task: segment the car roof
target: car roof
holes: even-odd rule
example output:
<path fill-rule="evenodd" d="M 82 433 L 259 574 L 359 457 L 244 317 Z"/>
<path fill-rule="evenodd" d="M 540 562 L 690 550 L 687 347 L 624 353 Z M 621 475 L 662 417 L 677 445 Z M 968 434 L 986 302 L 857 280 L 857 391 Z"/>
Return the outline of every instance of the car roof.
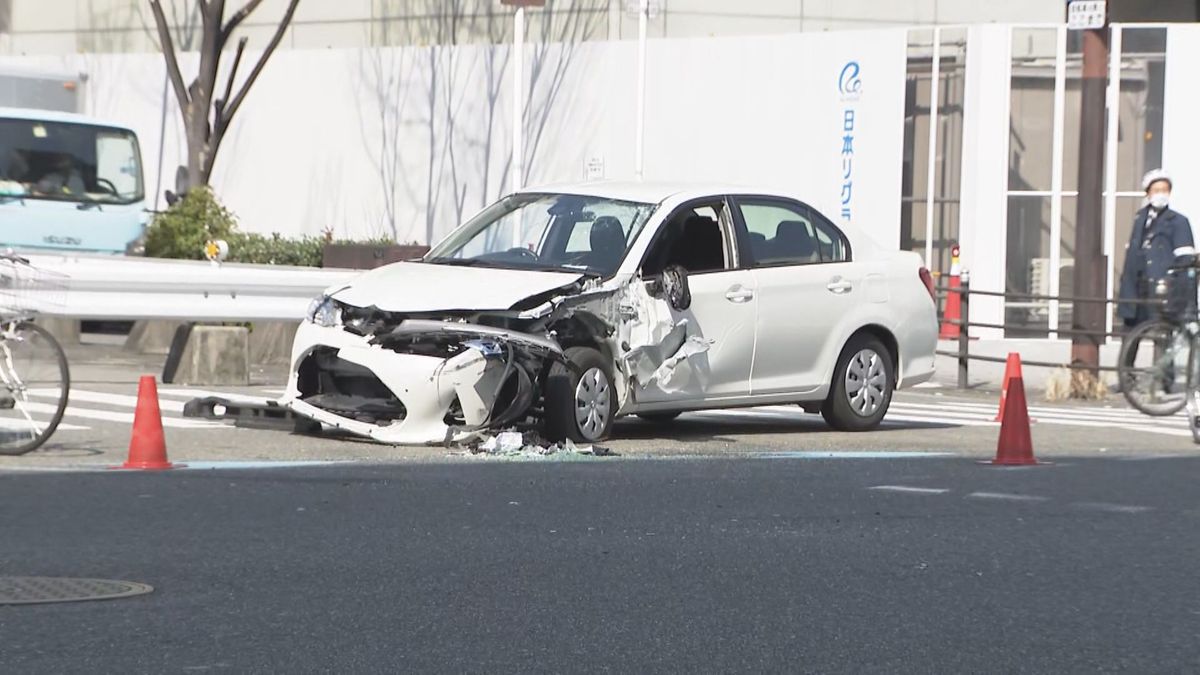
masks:
<path fill-rule="evenodd" d="M 126 130 L 130 130 L 127 126 L 100 119 L 78 114 L 60 111 L 25 108 L 0 107 L 0 119 L 13 119 L 50 122 L 82 124 Z"/>
<path fill-rule="evenodd" d="M 672 198 L 683 201 L 717 195 L 750 195 L 773 196 L 796 200 L 811 205 L 809 201 L 800 195 L 778 189 L 725 183 L 603 180 L 579 183 L 563 183 L 522 189 L 519 193 L 532 194 L 568 194 L 599 197 L 641 203 L 658 204 Z M 869 248 L 877 245 L 862 234 L 853 224 L 830 219 L 839 230 L 849 238 L 852 246 L 861 250 L 865 246 Z"/>
<path fill-rule="evenodd" d="M 606 180 L 577 183 L 562 183 L 521 189 L 521 193 L 558 193 L 600 197 L 635 202 L 657 204 L 673 197 L 685 199 L 726 194 L 760 194 L 790 196 L 774 190 L 757 189 L 751 186 L 716 183 L 654 181 L 628 181 Z"/>

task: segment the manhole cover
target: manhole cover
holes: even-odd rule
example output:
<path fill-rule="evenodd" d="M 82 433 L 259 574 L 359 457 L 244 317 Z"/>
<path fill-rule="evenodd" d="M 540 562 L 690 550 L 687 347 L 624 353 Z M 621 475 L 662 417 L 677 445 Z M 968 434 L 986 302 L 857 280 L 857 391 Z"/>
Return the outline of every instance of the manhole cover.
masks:
<path fill-rule="evenodd" d="M 128 597 L 150 593 L 154 588 L 149 585 L 135 582 L 112 580 L 81 578 L 43 577 L 0 577 L 0 605 L 32 604 L 112 599 Z"/>

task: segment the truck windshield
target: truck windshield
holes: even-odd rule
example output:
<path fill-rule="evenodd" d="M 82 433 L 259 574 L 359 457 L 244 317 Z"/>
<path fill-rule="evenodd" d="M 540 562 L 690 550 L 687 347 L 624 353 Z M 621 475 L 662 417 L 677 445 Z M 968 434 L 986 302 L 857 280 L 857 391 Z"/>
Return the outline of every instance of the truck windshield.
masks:
<path fill-rule="evenodd" d="M 140 153 L 135 135 L 130 131 L 84 124 L 15 119 L 0 119 L 0 196 L 65 201 L 128 204 L 142 200 L 144 196 Z"/>

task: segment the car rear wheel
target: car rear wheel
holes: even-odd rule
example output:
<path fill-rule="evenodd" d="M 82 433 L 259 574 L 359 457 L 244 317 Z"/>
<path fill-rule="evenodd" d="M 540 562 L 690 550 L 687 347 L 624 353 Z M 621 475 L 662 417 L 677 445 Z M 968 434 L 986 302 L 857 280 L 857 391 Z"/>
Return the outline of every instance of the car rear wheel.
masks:
<path fill-rule="evenodd" d="M 578 443 L 594 443 L 606 439 L 611 431 L 617 408 L 617 402 L 610 362 L 596 350 L 588 347 L 572 347 L 564 351 L 567 363 L 559 362 L 552 365 L 548 374 L 545 389 L 545 431 L 550 440 L 559 441 L 569 439 Z"/>
<path fill-rule="evenodd" d="M 873 336 L 860 334 L 853 337 L 847 344 L 838 359 L 830 392 L 821 410 L 822 415 L 828 424 L 835 429 L 843 431 L 866 431 L 878 426 L 887 412 L 893 394 L 895 381 L 894 368 L 890 354 L 882 342 Z"/>

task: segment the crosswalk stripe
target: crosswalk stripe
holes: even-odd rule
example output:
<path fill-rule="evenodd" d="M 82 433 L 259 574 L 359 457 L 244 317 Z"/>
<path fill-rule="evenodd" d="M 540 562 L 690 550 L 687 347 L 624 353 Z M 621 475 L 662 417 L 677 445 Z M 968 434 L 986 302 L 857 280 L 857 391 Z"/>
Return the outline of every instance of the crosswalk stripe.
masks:
<path fill-rule="evenodd" d="M 69 402 L 79 401 L 104 404 L 135 409 L 138 401 L 136 396 L 72 389 L 69 396 Z M 159 404 L 160 410 L 164 412 L 175 412 L 182 413 L 184 406 L 182 402 L 160 399 Z M 33 392 L 33 396 L 39 396 L 38 392 Z M 57 395 L 50 395 L 49 398 L 55 398 Z"/>
<path fill-rule="evenodd" d="M 134 416 L 132 412 L 122 412 L 85 408 L 68 405 L 65 415 L 69 418 L 80 418 L 132 424 Z M 199 429 L 222 428 L 222 424 L 200 420 L 182 419 L 164 416 L 162 422 L 164 427 Z M 31 412 L 52 414 L 55 410 L 55 405 L 31 401 L 26 404 L 27 409 Z"/>
<path fill-rule="evenodd" d="M 0 420 L 0 431 L 23 431 L 29 428 L 28 423 L 22 418 L 6 418 Z M 90 430 L 90 427 L 60 422 L 57 430 Z M 40 415 L 31 415 L 37 423 L 44 424 L 49 420 Z"/>
<path fill-rule="evenodd" d="M 1035 420 L 1046 424 L 1089 428 L 1116 429 L 1181 437 L 1191 436 L 1191 431 L 1179 420 L 1187 417 L 1160 418 L 1150 417 L 1132 410 L 1109 408 L 1057 407 L 1037 406 L 1029 409 Z M 884 421 L 889 426 L 908 424 L 940 424 L 958 426 L 995 426 L 996 406 L 972 402 L 949 400 L 937 404 L 923 403 L 906 400 L 893 400 Z M 748 409 L 708 410 L 691 413 L 695 415 L 728 419 L 776 419 L 782 421 L 814 419 L 793 405 L 770 405 Z"/>
<path fill-rule="evenodd" d="M 957 417 L 893 414 L 889 413 L 883 420 L 884 424 L 894 423 L 898 422 L 911 424 L 915 423 L 940 424 L 958 426 L 996 426 L 996 424 L 990 421 Z"/>
<path fill-rule="evenodd" d="M 1030 408 L 1030 414 L 1039 421 L 1056 424 L 1071 424 L 1079 426 L 1109 427 L 1114 426 L 1125 428 L 1131 426 L 1142 429 L 1163 431 L 1175 436 L 1179 429 L 1179 420 L 1187 418 L 1158 418 L 1146 416 L 1139 413 L 1135 416 L 1113 415 L 1094 409 L 1062 408 L 1042 408 Z M 994 420 L 994 407 L 985 410 L 954 412 L 958 405 L 934 405 L 905 402 L 894 402 L 891 409 L 912 414 L 922 414 L 935 413 L 939 416 L 951 416 L 960 415 L 975 419 Z"/>
<path fill-rule="evenodd" d="M 278 400 L 279 396 L 258 396 L 250 394 L 186 388 L 159 388 L 157 393 L 162 397 L 180 398 L 186 400 L 197 398 L 215 397 L 222 398 L 235 402 L 250 403 L 259 403 L 269 400 Z"/>
<path fill-rule="evenodd" d="M 1074 412 L 1078 411 L 1083 414 L 1105 415 L 1118 416 L 1133 419 L 1147 420 L 1154 419 L 1170 419 L 1170 417 L 1164 418 L 1152 418 L 1134 409 L 1119 407 L 1055 407 L 1034 405 L 1027 408 L 1031 414 L 1046 413 L 1050 414 Z M 925 406 L 940 409 L 950 406 L 957 408 L 977 410 L 981 412 L 990 412 L 994 415 L 998 410 L 998 404 L 990 404 L 951 400 L 947 401 L 934 405 L 905 401 L 904 405 Z M 1185 413 L 1181 412 L 1172 417 L 1186 417 Z"/>

